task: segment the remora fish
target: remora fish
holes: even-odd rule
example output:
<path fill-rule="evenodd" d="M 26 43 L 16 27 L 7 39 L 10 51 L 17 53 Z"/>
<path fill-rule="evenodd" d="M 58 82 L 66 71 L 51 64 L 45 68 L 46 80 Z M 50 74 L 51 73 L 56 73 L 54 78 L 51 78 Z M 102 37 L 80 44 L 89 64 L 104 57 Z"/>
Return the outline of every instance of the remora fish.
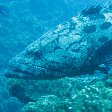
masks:
<path fill-rule="evenodd" d="M 31 79 L 38 80 L 50 80 L 62 78 L 67 77 L 72 77 L 87 74 L 92 74 L 96 71 L 94 70 L 99 70 L 105 73 L 109 70 L 108 69 L 112 62 L 111 63 L 112 57 L 112 15 L 111 11 L 108 6 L 105 12 L 103 6 L 97 5 L 99 6 L 93 6 L 82 11 L 80 15 L 74 17 L 67 22 L 61 24 L 54 28 L 50 31 L 45 34 L 33 43 L 26 48 L 23 52 L 19 54 L 15 57 L 9 62 L 9 68 L 5 74 L 6 77 L 11 78 Z"/>

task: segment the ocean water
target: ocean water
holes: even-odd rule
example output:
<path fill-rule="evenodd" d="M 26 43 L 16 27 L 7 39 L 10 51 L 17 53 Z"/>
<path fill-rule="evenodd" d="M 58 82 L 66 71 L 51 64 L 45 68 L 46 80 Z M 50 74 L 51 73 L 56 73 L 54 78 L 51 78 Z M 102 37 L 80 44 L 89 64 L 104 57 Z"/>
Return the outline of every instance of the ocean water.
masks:
<path fill-rule="evenodd" d="M 0 69 L 0 112 L 112 112 L 112 0 L 55 0 L 0 0 Z"/>

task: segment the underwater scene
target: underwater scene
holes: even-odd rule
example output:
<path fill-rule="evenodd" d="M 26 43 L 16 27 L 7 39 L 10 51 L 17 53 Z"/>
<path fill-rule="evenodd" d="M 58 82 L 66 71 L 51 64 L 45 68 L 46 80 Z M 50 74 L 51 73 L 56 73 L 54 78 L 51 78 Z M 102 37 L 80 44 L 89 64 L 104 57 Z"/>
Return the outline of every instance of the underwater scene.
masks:
<path fill-rule="evenodd" d="M 0 112 L 112 112 L 112 0 L 0 0 Z"/>

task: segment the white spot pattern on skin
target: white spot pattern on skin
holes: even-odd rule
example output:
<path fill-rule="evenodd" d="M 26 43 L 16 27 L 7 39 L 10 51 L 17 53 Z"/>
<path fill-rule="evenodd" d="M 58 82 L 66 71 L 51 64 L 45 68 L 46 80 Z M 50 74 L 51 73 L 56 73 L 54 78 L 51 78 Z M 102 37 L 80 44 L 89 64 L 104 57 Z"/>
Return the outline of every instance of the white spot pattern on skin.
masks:
<path fill-rule="evenodd" d="M 111 22 L 112 24 L 112 13 L 104 13 L 105 19 L 107 22 Z"/>
<path fill-rule="evenodd" d="M 55 33 L 63 29 L 65 27 L 61 24 L 59 25 L 58 25 L 56 30 L 54 30 Z"/>

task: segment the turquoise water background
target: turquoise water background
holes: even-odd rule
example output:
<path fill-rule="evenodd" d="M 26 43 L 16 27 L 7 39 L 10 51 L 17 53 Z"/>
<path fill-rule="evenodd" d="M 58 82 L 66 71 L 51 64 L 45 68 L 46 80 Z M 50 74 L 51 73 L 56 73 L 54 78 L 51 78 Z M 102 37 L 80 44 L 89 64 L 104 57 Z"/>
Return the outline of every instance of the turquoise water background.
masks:
<path fill-rule="evenodd" d="M 110 74 L 102 78 L 95 78 L 97 77 L 91 78 L 91 77 L 72 79 L 67 78 L 54 81 L 29 81 L 14 79 L 6 79 L 3 75 L 4 70 L 7 66 L 10 59 L 20 52 L 31 43 L 37 39 L 45 33 L 57 25 L 67 20 L 75 15 L 83 9 L 92 5 L 101 3 L 102 4 L 111 3 L 112 0 L 55 0 L 4 0 L 0 0 L 0 69 L 0 74 L 1 72 L 0 79 L 0 112 L 112 112 L 112 77 Z"/>

